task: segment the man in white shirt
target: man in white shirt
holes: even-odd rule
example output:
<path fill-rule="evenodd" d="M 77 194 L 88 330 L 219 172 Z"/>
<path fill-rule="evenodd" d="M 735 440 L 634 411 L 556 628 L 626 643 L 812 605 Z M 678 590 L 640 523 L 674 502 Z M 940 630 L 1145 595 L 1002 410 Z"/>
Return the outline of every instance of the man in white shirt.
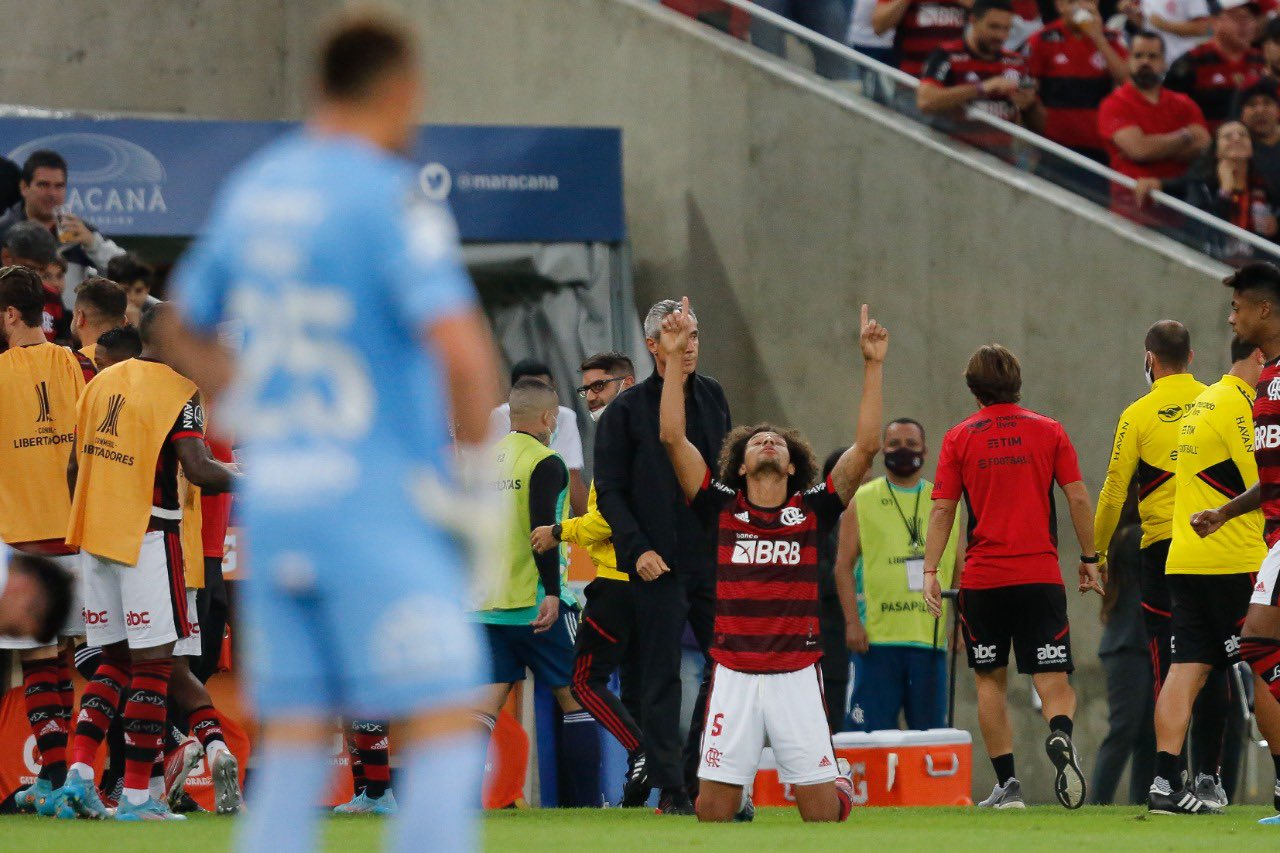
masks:
<path fill-rule="evenodd" d="M 558 410 L 557 427 L 549 446 L 561 456 L 569 470 L 569 492 L 573 516 L 582 515 L 586 510 L 588 488 L 583 477 L 584 457 L 576 412 L 572 409 L 561 405 Z M 521 378 L 529 377 L 543 382 L 553 389 L 557 388 L 548 366 L 541 362 L 530 358 L 521 360 L 512 366 L 510 380 L 512 387 Z M 489 434 L 493 442 L 505 436 L 511 431 L 509 404 L 503 403 L 491 412 Z"/>
<path fill-rule="evenodd" d="M 1142 11 L 1148 27 L 1161 35 L 1164 40 L 1167 66 L 1171 65 L 1186 52 L 1207 40 L 1211 32 L 1212 19 L 1207 0 L 1141 0 Z"/>

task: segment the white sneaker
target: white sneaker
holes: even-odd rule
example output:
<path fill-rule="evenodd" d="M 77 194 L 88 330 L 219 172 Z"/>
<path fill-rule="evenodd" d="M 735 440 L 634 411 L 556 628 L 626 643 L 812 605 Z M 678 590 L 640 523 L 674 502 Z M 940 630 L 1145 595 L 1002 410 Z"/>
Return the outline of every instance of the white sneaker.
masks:
<path fill-rule="evenodd" d="M 997 784 L 989 797 L 978 804 L 980 808 L 1006 809 L 1011 808 L 1021 809 L 1026 807 L 1022 796 L 1020 782 L 1014 777 L 1003 786 Z"/>

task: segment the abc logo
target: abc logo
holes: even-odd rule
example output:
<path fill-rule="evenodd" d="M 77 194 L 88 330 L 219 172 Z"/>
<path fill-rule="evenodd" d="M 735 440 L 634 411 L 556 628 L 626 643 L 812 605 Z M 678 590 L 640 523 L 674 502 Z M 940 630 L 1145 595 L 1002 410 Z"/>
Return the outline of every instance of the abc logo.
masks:
<path fill-rule="evenodd" d="M 979 662 L 990 661 L 994 661 L 996 657 L 996 645 L 986 645 L 978 644 L 974 646 L 974 659 Z"/>
<path fill-rule="evenodd" d="M 94 611 L 82 610 L 82 615 L 86 625 L 105 625 L 109 622 L 107 611 Z"/>
<path fill-rule="evenodd" d="M 1037 653 L 1037 661 L 1042 663 L 1049 662 L 1065 661 L 1067 657 L 1066 645 L 1047 645 L 1038 648 Z"/>
<path fill-rule="evenodd" d="M 1223 642 L 1225 650 L 1228 655 L 1233 655 L 1239 652 L 1241 643 L 1239 635 L 1233 635 Z"/>
<path fill-rule="evenodd" d="M 126 625 L 131 628 L 136 627 L 149 626 L 151 622 L 149 611 L 136 612 L 130 611 L 126 617 Z"/>

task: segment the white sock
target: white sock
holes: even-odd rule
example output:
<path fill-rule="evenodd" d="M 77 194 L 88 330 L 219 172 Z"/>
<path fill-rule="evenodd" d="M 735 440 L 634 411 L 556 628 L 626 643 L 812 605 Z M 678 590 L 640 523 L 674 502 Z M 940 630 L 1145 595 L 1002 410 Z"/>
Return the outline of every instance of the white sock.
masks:
<path fill-rule="evenodd" d="M 123 792 L 125 799 L 130 805 L 139 806 L 145 804 L 150 798 L 150 791 L 147 789 L 139 789 L 125 788 Z"/>
<path fill-rule="evenodd" d="M 149 794 L 151 797 L 161 801 L 165 799 L 165 780 L 163 776 L 152 776 L 149 781 Z"/>
<path fill-rule="evenodd" d="M 69 773 L 75 772 L 81 778 L 91 781 L 95 779 L 95 773 L 93 768 L 89 765 L 82 762 L 72 763 L 68 770 Z"/>

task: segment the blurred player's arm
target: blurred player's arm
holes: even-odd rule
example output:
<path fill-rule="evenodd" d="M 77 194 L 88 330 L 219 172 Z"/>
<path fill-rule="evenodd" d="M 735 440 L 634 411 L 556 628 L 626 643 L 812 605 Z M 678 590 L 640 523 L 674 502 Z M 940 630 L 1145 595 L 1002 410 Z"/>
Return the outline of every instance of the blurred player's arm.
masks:
<path fill-rule="evenodd" d="M 1207 537 L 1219 529 L 1230 520 L 1258 509 L 1261 507 L 1260 482 L 1255 484 L 1240 495 L 1218 508 L 1206 510 L 1192 514 L 1190 522 L 1192 527 L 1201 538 Z"/>
<path fill-rule="evenodd" d="M 693 500 L 702 489 L 707 479 L 708 467 L 697 448 L 689 440 L 686 433 L 685 377 L 676 372 L 689 345 L 693 324 L 688 298 L 684 296 L 680 310 L 670 313 L 663 319 L 659 342 L 665 354 L 669 372 L 663 384 L 660 400 L 659 425 L 659 437 L 675 472 L 681 489 L 687 500 Z"/>
<path fill-rule="evenodd" d="M 1105 560 L 1108 547 L 1118 523 L 1139 460 L 1138 437 L 1139 426 L 1131 409 L 1127 409 L 1122 415 L 1116 429 L 1112 451 L 1104 483 L 1100 491 L 1093 526 L 1093 541 L 1082 553 L 1092 549 Z"/>
<path fill-rule="evenodd" d="M 883 404 L 883 364 L 888 350 L 889 332 L 875 320 L 869 318 L 869 307 L 863 303 L 860 313 L 859 343 L 864 363 L 864 379 L 858 414 L 856 439 L 853 445 L 843 453 L 831 472 L 831 478 L 837 494 L 846 505 L 851 501 L 880 447 L 880 435 Z"/>
<path fill-rule="evenodd" d="M 528 495 L 531 532 L 539 527 L 557 523 L 557 510 L 561 507 L 560 498 L 568 484 L 568 472 L 562 459 L 556 454 L 543 459 L 534 469 L 530 477 Z M 548 630 L 558 618 L 560 587 L 560 549 L 555 548 L 539 553 L 534 551 L 534 560 L 545 597 L 540 606 L 539 612 L 532 624 L 536 632 Z"/>
<path fill-rule="evenodd" d="M 850 507 L 842 514 L 838 530 L 837 550 L 833 568 L 834 583 L 845 620 L 845 640 L 848 650 L 857 653 L 866 653 L 869 640 L 858 611 L 854 571 L 860 551 L 859 531 L 856 507 Z"/>
<path fill-rule="evenodd" d="M 479 311 L 473 309 L 441 318 L 430 324 L 423 335 L 425 344 L 440 358 L 446 378 L 456 438 L 461 448 L 479 448 L 485 443 L 490 413 L 499 402 L 498 361 L 494 344 L 485 320 Z"/>
<path fill-rule="evenodd" d="M 181 437 L 174 442 L 174 448 L 186 479 L 194 485 L 200 488 L 203 494 L 212 495 L 232 491 L 240 475 L 234 468 L 214 458 L 208 446 L 202 438 L 192 437 Z"/>
<path fill-rule="evenodd" d="M 202 391 L 206 404 L 211 409 L 231 382 L 234 372 L 234 358 L 230 350 L 221 343 L 216 332 L 196 330 L 184 322 L 176 311 L 166 311 L 157 316 L 154 330 L 163 358 L 174 370 L 192 380 Z"/>

